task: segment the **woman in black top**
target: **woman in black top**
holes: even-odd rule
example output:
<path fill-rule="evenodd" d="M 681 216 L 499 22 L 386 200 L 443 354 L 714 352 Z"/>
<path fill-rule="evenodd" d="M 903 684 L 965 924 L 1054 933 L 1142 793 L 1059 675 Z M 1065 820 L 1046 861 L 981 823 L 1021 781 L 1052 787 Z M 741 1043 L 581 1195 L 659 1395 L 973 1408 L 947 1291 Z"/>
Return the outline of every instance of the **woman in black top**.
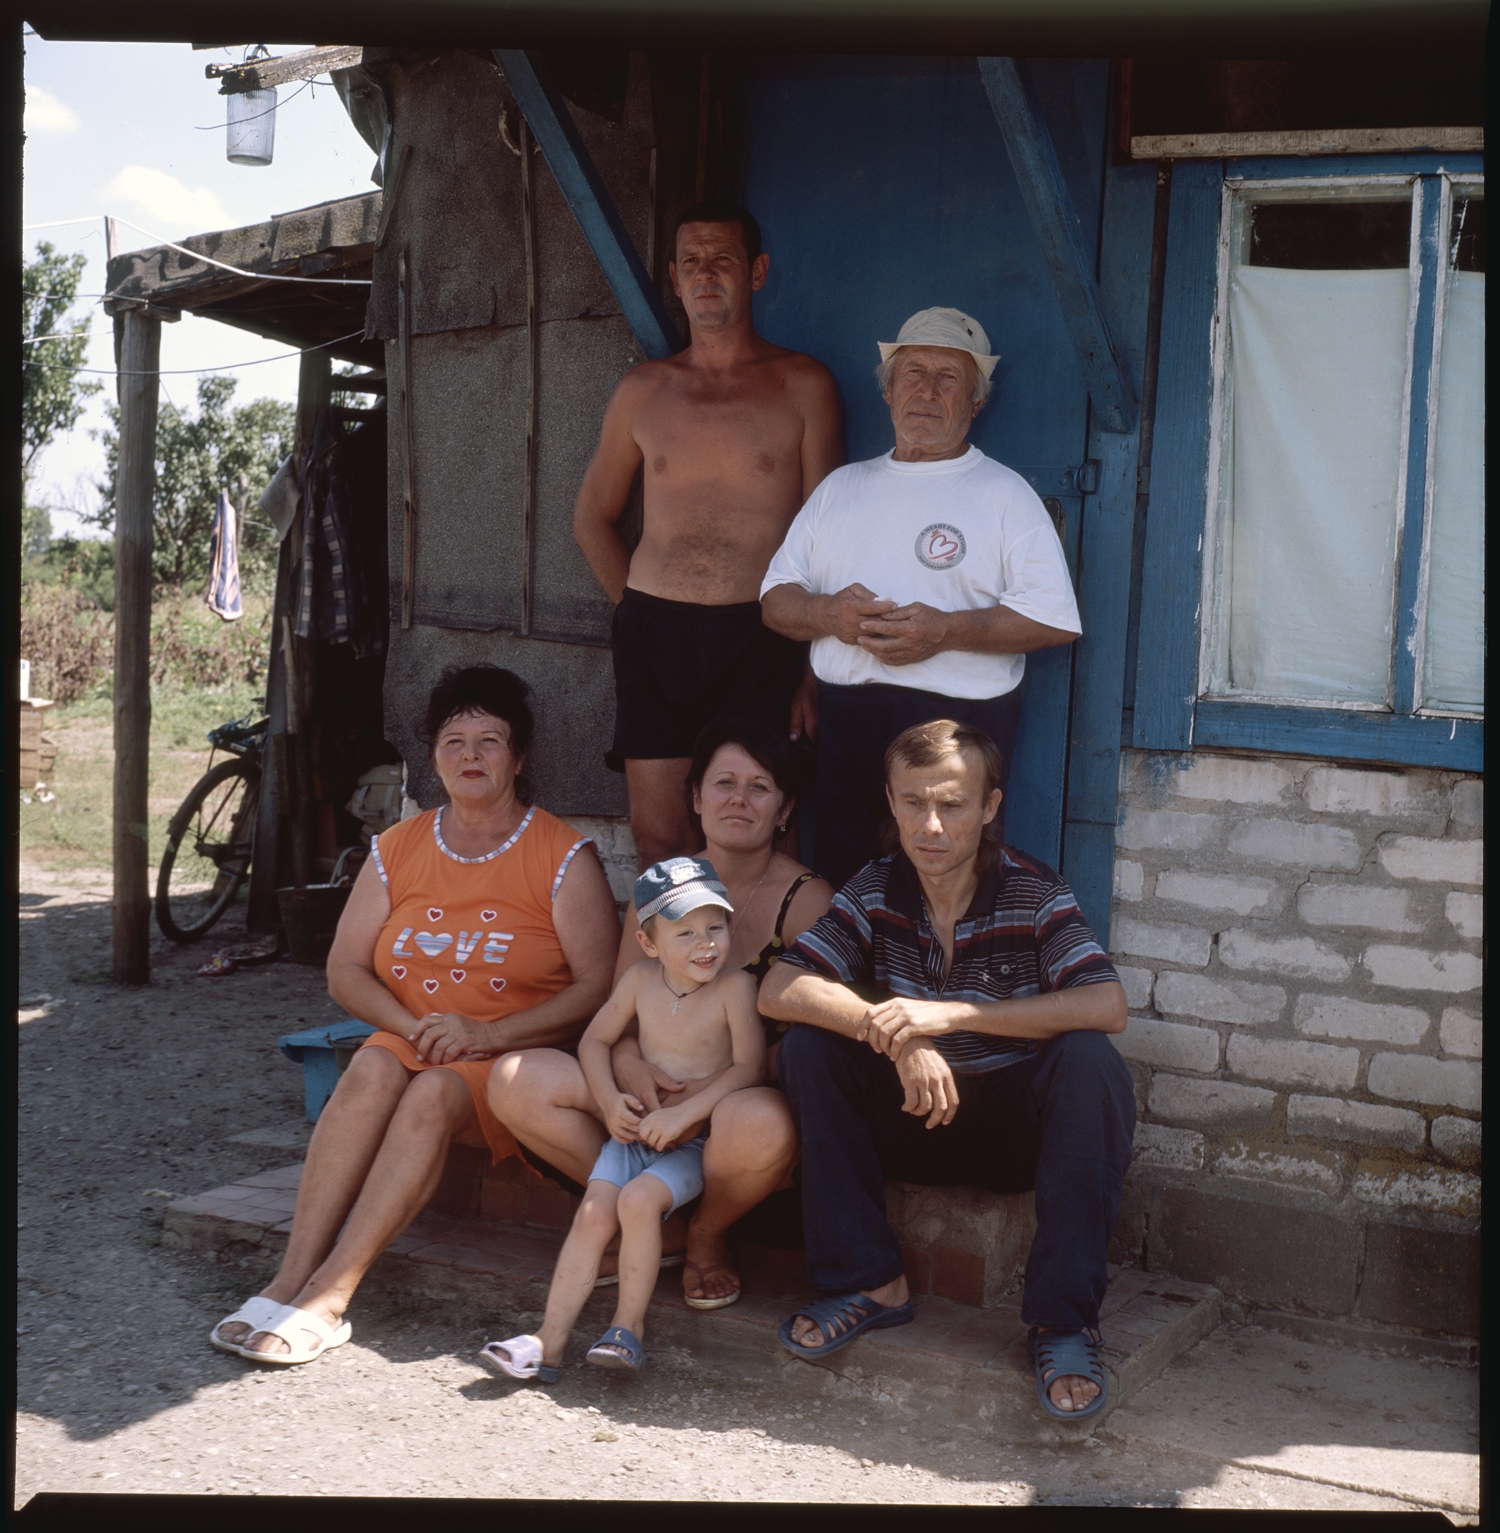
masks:
<path fill-rule="evenodd" d="M 687 785 L 693 811 L 702 821 L 704 852 L 727 887 L 733 907 L 730 961 L 761 978 L 781 952 L 830 908 L 832 888 L 775 845 L 795 804 L 800 774 L 798 753 L 783 736 L 754 722 L 711 724 L 698 739 Z M 685 1300 L 694 1308 L 713 1309 L 735 1302 L 742 1290 L 728 1250 L 727 1231 L 736 1221 L 789 1181 L 798 1151 L 795 1129 L 785 1096 L 773 1084 L 733 1092 L 716 1105 L 704 1157 L 705 1191 L 686 1233 Z M 559 1049 L 536 1049 L 503 1060 L 492 1076 L 490 1104 L 540 1170 L 584 1181 L 604 1141 L 604 1126 L 575 1057 Z M 631 1035 L 617 1044 L 612 1057 L 617 1083 L 655 1110 L 681 1086 L 643 1061 Z M 641 956 L 633 910 L 628 917 L 614 978 Z M 683 1260 L 680 1215 L 664 1227 L 664 1266 Z M 780 1023 L 766 1022 L 769 1044 L 780 1041 Z"/>

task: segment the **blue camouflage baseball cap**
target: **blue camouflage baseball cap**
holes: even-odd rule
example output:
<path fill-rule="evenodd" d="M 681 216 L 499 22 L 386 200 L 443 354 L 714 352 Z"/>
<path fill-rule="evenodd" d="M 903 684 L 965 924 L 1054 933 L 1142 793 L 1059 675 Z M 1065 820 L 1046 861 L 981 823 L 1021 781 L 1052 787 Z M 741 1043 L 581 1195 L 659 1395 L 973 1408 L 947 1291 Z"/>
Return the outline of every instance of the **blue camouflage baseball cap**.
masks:
<path fill-rule="evenodd" d="M 725 885 L 720 880 L 712 864 L 701 858 L 677 857 L 660 861 L 647 868 L 637 879 L 633 887 L 633 901 L 639 924 L 659 915 L 670 921 L 679 919 L 694 909 L 713 904 L 733 913 Z"/>

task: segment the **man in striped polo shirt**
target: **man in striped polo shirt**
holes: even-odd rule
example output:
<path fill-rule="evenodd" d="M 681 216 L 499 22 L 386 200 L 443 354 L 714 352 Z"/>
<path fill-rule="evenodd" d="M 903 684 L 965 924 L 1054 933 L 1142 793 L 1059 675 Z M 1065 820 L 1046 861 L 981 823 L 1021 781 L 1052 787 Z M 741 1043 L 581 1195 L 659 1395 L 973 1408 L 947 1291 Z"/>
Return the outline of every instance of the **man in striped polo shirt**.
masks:
<path fill-rule="evenodd" d="M 803 1205 L 809 1276 L 826 1298 L 799 1310 L 781 1326 L 781 1340 L 795 1355 L 825 1356 L 863 1332 L 913 1319 L 899 1243 L 885 1216 L 884 1180 L 980 1185 L 1008 1193 L 1035 1189 L 1037 1228 L 1026 1269 L 1023 1306 L 1043 1409 L 1069 1420 L 1087 1418 L 1104 1408 L 1106 1381 L 1098 1356 L 1098 1315 L 1106 1284 L 1106 1251 L 1130 1159 L 1136 1107 L 1130 1073 L 1104 1034 L 1123 1031 L 1128 1007 L 1117 975 L 1059 874 L 995 839 L 991 826 L 1000 805 L 1000 754 L 991 740 L 974 726 L 943 720 L 904 731 L 885 752 L 886 779 L 901 849 L 862 868 L 766 976 L 758 1003 L 764 1015 L 796 1023 L 780 1044 L 775 1067 L 797 1123 L 802 1149 Z"/>

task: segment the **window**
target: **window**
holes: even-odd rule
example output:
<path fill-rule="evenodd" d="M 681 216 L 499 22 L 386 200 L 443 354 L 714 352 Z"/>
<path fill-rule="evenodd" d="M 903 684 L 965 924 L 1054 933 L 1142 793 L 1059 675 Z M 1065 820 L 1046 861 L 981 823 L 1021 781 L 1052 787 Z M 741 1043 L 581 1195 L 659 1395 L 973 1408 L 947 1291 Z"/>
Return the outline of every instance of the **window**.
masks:
<path fill-rule="evenodd" d="M 1446 258 L 1440 277 L 1441 326 L 1434 347 L 1434 370 L 1437 375 L 1435 449 L 1428 503 L 1421 616 L 1422 654 L 1420 706 L 1425 710 L 1481 713 L 1483 691 L 1483 603 L 1485 242 L 1482 188 L 1459 185 L 1452 192 Z"/>
<path fill-rule="evenodd" d="M 1175 168 L 1160 365 L 1174 383 L 1159 401 L 1136 689 L 1135 744 L 1174 747 L 1201 743 L 1482 769 L 1485 200 L 1478 170 L 1413 156 L 1342 160 L 1333 174 L 1308 161 L 1273 160 Z"/>
<path fill-rule="evenodd" d="M 1418 178 L 1369 182 L 1244 184 L 1229 189 L 1220 293 L 1221 376 L 1205 611 L 1199 695 L 1375 710 L 1478 712 L 1482 669 L 1483 289 L 1483 196 L 1443 181 L 1432 191 Z M 1447 259 L 1432 283 L 1435 317 L 1425 349 L 1418 321 L 1424 296 L 1420 204 L 1433 191 L 1449 205 Z M 1420 561 L 1411 620 L 1402 624 L 1397 602 L 1404 516 L 1414 511 L 1426 524 L 1410 550 Z M 1413 375 L 1423 369 L 1436 378 L 1427 428 L 1412 432 Z M 1422 660 L 1413 697 L 1401 698 L 1395 656 L 1402 645 Z"/>

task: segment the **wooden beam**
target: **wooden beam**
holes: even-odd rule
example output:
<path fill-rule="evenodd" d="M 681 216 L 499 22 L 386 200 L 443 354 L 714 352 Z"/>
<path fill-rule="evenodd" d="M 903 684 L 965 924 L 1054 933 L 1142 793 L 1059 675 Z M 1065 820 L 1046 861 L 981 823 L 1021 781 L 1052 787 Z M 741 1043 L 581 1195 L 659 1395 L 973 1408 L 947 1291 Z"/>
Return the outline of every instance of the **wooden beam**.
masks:
<path fill-rule="evenodd" d="M 681 342 L 659 296 L 580 137 L 568 109 L 535 54 L 519 50 L 494 49 L 493 54 L 555 178 L 626 319 L 647 357 L 656 360 L 679 350 Z"/>
<path fill-rule="evenodd" d="M 1428 151 L 1452 153 L 1484 151 L 1483 127 L 1399 127 L 1395 128 L 1353 128 L 1131 136 L 1130 155 L 1136 159 L 1211 159 L 1274 155 L 1307 156 L 1348 153 L 1386 153 Z"/>
<path fill-rule="evenodd" d="M 153 512 L 161 321 L 143 310 L 129 310 L 117 317 L 119 430 L 114 539 L 115 587 L 113 687 L 114 743 L 113 814 L 113 978 L 120 984 L 145 984 L 150 976 L 149 939 L 150 912 L 148 818 L 150 722 L 150 624 L 152 597 Z"/>
<path fill-rule="evenodd" d="M 1137 398 L 1113 340 L 1094 276 L 1094 261 L 1084 245 L 1081 231 L 1044 121 L 1026 73 L 1012 57 L 983 56 L 978 59 L 980 73 L 1045 260 L 1090 396 L 1106 430 L 1122 434 L 1133 429 L 1137 415 Z"/>
<path fill-rule="evenodd" d="M 209 64 L 204 71 L 207 78 L 222 78 L 220 94 L 243 93 L 315 77 L 328 71 L 357 67 L 361 62 L 364 49 L 360 46 L 323 46 L 271 59 L 254 60 L 237 65 Z"/>

